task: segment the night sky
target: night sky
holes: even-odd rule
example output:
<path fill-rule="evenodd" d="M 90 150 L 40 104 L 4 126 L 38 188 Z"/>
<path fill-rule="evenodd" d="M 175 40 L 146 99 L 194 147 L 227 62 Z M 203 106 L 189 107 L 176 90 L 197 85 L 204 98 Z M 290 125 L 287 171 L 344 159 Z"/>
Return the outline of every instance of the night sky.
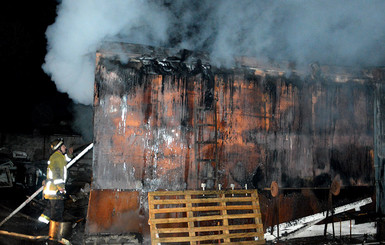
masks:
<path fill-rule="evenodd" d="M 0 18 L 0 27 L 2 36 L 0 40 L 1 55 L 0 56 L 1 62 L 0 105 L 1 109 L 0 132 L 5 133 L 31 133 L 35 132 L 44 133 L 60 133 L 69 129 L 68 124 L 72 119 L 71 110 L 71 101 L 66 94 L 57 92 L 55 84 L 51 80 L 49 76 L 45 74 L 41 67 L 44 62 L 44 58 L 46 54 L 46 42 L 45 34 L 46 28 L 55 22 L 57 1 L 53 0 L 40 0 L 38 1 L 4 1 L 2 4 Z"/>

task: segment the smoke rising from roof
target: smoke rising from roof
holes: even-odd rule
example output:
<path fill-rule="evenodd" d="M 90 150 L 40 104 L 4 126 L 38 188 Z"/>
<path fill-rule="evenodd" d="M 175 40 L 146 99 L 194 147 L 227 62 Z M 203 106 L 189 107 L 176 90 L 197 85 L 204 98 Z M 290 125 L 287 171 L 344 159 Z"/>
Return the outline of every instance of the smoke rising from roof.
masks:
<path fill-rule="evenodd" d="M 49 74 L 61 92 L 66 92 L 77 103 L 92 104 L 94 75 L 95 53 L 100 44 L 107 40 L 122 40 L 133 43 L 207 51 L 211 54 L 213 65 L 233 66 L 232 56 L 237 55 L 255 56 L 289 60 L 304 64 L 317 61 L 321 63 L 337 65 L 384 65 L 385 21 L 385 1 L 378 0 L 366 1 L 304 1 L 204 0 L 200 1 L 182 0 L 177 1 L 125 0 L 69 0 L 60 2 L 55 23 L 48 28 L 46 34 L 48 41 L 47 53 L 43 67 L 44 71 Z"/>

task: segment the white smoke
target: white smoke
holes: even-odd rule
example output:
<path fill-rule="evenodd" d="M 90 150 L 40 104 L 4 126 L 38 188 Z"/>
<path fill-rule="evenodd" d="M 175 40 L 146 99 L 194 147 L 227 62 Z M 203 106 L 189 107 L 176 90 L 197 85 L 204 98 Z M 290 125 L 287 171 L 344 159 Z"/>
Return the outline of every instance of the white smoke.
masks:
<path fill-rule="evenodd" d="M 95 60 L 95 53 L 99 45 L 106 40 L 123 39 L 127 42 L 169 47 L 204 50 L 211 54 L 213 64 L 227 66 L 233 65 L 233 55 L 248 55 L 290 60 L 300 63 L 317 62 L 336 65 L 384 65 L 385 21 L 385 1 L 379 0 L 366 1 L 362 0 L 325 1 L 305 0 L 300 1 L 208 0 L 193 1 L 191 0 L 165 1 L 137 0 L 63 0 L 59 6 L 55 23 L 48 28 L 46 33 L 48 41 L 47 53 L 43 67 L 44 71 L 49 74 L 61 92 L 66 92 L 74 101 L 85 104 L 92 104 Z"/>
<path fill-rule="evenodd" d="M 95 58 L 95 52 L 103 40 L 112 38 L 119 35 L 132 33 L 131 40 L 142 43 L 149 43 L 150 39 L 162 41 L 165 37 L 167 24 L 165 16 L 157 13 L 161 13 L 156 5 L 144 1 L 102 0 L 63 0 L 58 8 L 56 22 L 47 28 L 46 35 L 48 41 L 47 54 L 43 66 L 43 70 L 51 76 L 59 91 L 68 93 L 70 97 L 76 102 L 87 104 L 92 104 Z"/>

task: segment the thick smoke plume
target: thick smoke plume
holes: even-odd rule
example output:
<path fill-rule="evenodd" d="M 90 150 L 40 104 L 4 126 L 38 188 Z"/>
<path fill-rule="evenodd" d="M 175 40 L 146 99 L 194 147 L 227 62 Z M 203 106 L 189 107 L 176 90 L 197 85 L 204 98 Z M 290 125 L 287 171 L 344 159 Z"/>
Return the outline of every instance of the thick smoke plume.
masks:
<path fill-rule="evenodd" d="M 364 1 L 334 1 L 305 0 L 301 1 L 207 0 L 194 1 L 188 0 L 169 1 L 121 0 L 64 0 L 59 4 L 55 23 L 48 28 L 46 34 L 48 41 L 47 53 L 43 67 L 44 71 L 49 74 L 61 92 L 66 92 L 76 103 L 91 104 L 93 95 L 95 52 L 102 42 L 108 40 L 119 40 L 127 42 L 167 47 L 174 47 L 206 51 L 211 54 L 213 65 L 233 66 L 232 56 L 243 55 L 289 60 L 304 64 L 317 61 L 324 64 L 341 65 L 384 65 L 385 21 L 385 1 L 380 0 Z"/>

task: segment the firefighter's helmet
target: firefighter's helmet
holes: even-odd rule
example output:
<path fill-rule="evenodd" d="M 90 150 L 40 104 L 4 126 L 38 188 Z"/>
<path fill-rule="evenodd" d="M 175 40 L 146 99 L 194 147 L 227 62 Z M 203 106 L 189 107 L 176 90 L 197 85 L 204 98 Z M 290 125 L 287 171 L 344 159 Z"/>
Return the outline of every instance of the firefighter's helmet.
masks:
<path fill-rule="evenodd" d="M 51 142 L 51 147 L 52 151 L 56 151 L 58 149 L 64 144 L 64 140 L 61 138 L 59 138 Z"/>

